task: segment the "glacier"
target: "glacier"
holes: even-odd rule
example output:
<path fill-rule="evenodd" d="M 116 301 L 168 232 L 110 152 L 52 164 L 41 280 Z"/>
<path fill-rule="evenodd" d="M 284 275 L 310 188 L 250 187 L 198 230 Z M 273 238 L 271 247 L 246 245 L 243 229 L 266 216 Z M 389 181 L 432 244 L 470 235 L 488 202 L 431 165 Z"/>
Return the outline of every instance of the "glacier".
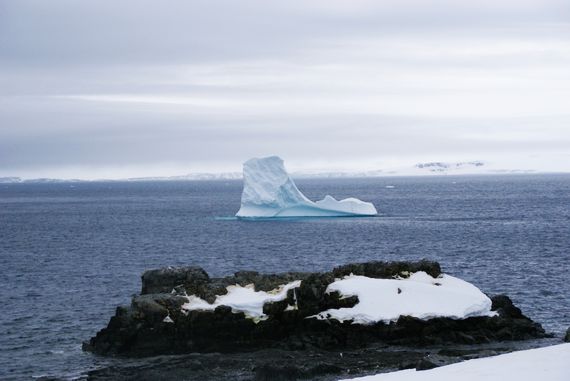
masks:
<path fill-rule="evenodd" d="M 324 199 L 314 202 L 308 199 L 297 187 L 285 169 L 283 160 L 277 156 L 271 156 L 262 158 L 254 158 L 247 161 L 243 164 L 243 176 L 244 186 L 241 199 L 241 206 L 235 217 L 242 218 L 304 217 L 331 217 L 354 216 L 374 216 L 378 214 L 374 204 L 354 198 L 348 198 L 339 201 L 327 194 Z"/>

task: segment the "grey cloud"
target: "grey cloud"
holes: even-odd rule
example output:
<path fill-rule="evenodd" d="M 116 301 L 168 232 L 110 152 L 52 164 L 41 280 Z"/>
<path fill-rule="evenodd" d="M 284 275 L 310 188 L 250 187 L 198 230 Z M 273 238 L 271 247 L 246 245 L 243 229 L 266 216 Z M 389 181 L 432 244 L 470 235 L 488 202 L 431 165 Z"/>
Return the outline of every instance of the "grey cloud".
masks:
<path fill-rule="evenodd" d="M 276 152 L 299 159 L 330 158 L 333 165 L 346 158 L 366 160 L 383 155 L 393 157 L 407 153 L 414 156 L 436 157 L 443 154 L 474 158 L 503 151 L 524 152 L 540 149 L 563 150 L 570 142 L 568 138 L 553 138 L 540 142 L 533 136 L 516 140 L 498 141 L 493 135 L 498 129 L 517 130 L 521 124 L 527 123 L 527 129 L 544 122 L 544 118 L 510 120 L 454 118 L 420 118 L 384 115 L 369 116 L 354 114 L 327 114 L 317 113 L 286 118 L 271 116 L 199 116 L 177 112 L 171 113 L 161 107 L 143 107 L 130 105 L 118 107 L 114 104 L 94 108 L 87 102 L 53 101 L 36 106 L 33 115 L 23 112 L 30 105 L 27 100 L 24 104 L 10 106 L 12 111 L 0 109 L 4 115 L 9 114 L 10 129 L 2 132 L 0 143 L 0 173 L 37 167 L 48 168 L 72 164 L 88 166 L 95 164 L 104 166 L 169 162 L 176 162 L 188 165 L 197 160 L 225 161 L 225 164 L 241 162 L 250 155 L 268 154 Z M 565 126 L 570 118 L 558 117 L 549 124 Z M 29 129 L 17 127 L 22 125 L 33 125 Z M 472 131 L 478 131 L 480 135 L 472 136 Z"/>
<path fill-rule="evenodd" d="M 444 158 L 475 159 L 504 155 L 543 155 L 564 153 L 570 138 L 567 126 L 570 121 L 565 101 L 570 95 L 570 36 L 570 7 L 567 1 L 483 1 L 469 3 L 448 0 L 354 1 L 327 0 L 272 2 L 258 0 L 184 1 L 148 1 L 0 0 L 0 176 L 55 171 L 68 165 L 89 168 L 174 163 L 183 168 L 214 163 L 221 168 L 239 168 L 239 163 L 250 156 L 279 153 L 299 163 L 312 161 L 329 162 L 332 168 L 344 162 L 376 163 L 385 160 L 403 161 Z"/>
<path fill-rule="evenodd" d="M 56 65 L 140 62 L 198 62 L 225 59 L 250 59 L 256 57 L 282 57 L 292 50 L 314 47 L 314 41 L 359 36 L 401 34 L 445 30 L 461 33 L 463 29 L 489 27 L 506 29 L 531 23 L 536 24 L 568 23 L 570 6 L 563 1 L 499 2 L 484 1 L 471 4 L 453 1 L 426 2 L 422 1 L 382 2 L 354 1 L 347 6 L 335 1 L 309 4 L 305 1 L 271 2 L 256 0 L 183 1 L 179 0 L 160 1 L 140 0 L 113 1 L 35 0 L 2 0 L 0 11 L 0 57 L 3 62 L 32 65 Z"/>

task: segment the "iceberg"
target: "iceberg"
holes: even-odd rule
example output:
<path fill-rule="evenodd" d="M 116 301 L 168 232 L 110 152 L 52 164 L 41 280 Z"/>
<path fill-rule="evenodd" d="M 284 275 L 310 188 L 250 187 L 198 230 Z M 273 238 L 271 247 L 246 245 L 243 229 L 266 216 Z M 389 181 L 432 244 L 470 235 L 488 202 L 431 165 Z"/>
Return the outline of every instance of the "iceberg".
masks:
<path fill-rule="evenodd" d="M 285 169 L 283 160 L 276 156 L 261 158 L 254 158 L 244 162 L 243 169 L 244 186 L 241 201 L 241 206 L 236 216 L 242 218 L 304 217 L 331 217 L 354 216 L 372 216 L 377 215 L 377 211 L 373 204 L 354 198 L 347 198 L 339 201 L 329 195 L 319 201 L 313 202 L 301 193 Z"/>

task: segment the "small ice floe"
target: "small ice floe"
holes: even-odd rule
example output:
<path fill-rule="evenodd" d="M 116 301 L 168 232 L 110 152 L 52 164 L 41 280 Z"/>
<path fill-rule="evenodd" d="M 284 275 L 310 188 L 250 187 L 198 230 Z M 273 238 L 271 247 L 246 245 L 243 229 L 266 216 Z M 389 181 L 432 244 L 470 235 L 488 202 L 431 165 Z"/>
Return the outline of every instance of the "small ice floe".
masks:
<path fill-rule="evenodd" d="M 174 322 L 170 316 L 171 315 L 167 315 L 163 320 L 164 323 L 174 323 Z"/>
<path fill-rule="evenodd" d="M 443 274 L 439 277 L 434 278 L 424 272 L 416 272 L 406 278 L 388 279 L 378 279 L 351 275 L 336 281 L 328 285 L 326 293 L 338 292 L 345 297 L 356 295 L 360 302 L 350 308 L 330 309 L 313 316 L 318 319 L 333 319 L 341 321 L 351 320 L 357 324 L 367 324 L 396 321 L 401 316 L 410 316 L 425 320 L 438 317 L 444 317 L 456 319 L 463 319 L 474 316 L 492 316 L 496 314 L 491 309 L 492 301 L 475 286 L 458 278 Z"/>
<path fill-rule="evenodd" d="M 385 188 L 390 189 L 392 189 L 396 187 L 393 185 L 386 185 Z"/>
<path fill-rule="evenodd" d="M 282 285 L 275 289 L 268 292 L 262 291 L 256 291 L 252 283 L 244 287 L 239 285 L 231 286 L 227 286 L 227 294 L 218 296 L 212 304 L 194 295 L 186 297 L 189 301 L 182 306 L 183 311 L 200 310 L 208 311 L 222 305 L 231 307 L 232 311 L 235 313 L 243 312 L 247 318 L 253 319 L 255 321 L 265 320 L 267 317 L 263 312 L 263 304 L 268 303 L 285 300 L 287 296 L 287 292 L 291 289 L 298 288 L 301 284 L 301 280 L 297 280 L 287 284 Z"/>

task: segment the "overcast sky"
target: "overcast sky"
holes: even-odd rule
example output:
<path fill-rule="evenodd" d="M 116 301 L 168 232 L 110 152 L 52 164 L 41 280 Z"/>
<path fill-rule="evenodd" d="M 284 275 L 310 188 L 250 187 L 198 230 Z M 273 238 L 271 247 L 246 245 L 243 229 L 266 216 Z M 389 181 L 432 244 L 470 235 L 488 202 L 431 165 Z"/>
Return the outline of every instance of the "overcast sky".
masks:
<path fill-rule="evenodd" d="M 436 1 L 296 0 L 158 1 L 0 0 L 0 176 L 102 178 L 185 174 L 191 172 L 239 171 L 246 158 L 271 154 L 281 155 L 291 170 L 365 170 L 404 166 L 423 161 L 483 160 L 496 165 L 515 168 L 570 171 L 570 2 L 566 0 L 444 0 Z"/>

